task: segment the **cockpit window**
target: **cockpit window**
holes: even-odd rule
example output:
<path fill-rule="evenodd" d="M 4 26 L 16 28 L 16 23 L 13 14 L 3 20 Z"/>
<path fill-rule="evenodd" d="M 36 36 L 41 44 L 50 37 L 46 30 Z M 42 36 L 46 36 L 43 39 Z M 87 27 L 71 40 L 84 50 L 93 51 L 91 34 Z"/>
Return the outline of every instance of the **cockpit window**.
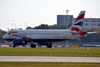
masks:
<path fill-rule="evenodd" d="M 6 33 L 6 35 L 12 35 L 10 33 Z"/>
<path fill-rule="evenodd" d="M 8 35 L 11 35 L 9 32 Z"/>

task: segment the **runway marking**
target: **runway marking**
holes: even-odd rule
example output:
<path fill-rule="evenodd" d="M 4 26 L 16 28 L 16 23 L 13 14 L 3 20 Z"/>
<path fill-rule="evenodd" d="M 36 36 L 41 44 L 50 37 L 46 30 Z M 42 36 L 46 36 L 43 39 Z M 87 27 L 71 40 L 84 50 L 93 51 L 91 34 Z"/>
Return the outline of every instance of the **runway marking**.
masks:
<path fill-rule="evenodd" d="M 26 62 L 93 62 L 100 63 L 100 57 L 54 57 L 40 56 L 0 56 L 0 61 L 13 61 Z"/>

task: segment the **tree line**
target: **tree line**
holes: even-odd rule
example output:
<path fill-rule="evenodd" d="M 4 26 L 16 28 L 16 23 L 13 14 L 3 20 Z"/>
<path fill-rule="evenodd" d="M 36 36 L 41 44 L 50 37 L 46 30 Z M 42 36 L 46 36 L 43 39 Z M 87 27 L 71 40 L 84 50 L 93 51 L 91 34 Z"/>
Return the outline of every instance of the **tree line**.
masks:
<path fill-rule="evenodd" d="M 53 25 L 42 24 L 38 26 L 32 28 L 32 27 L 29 26 L 25 29 L 67 29 L 67 25 L 63 24 L 65 25 L 61 25 L 59 26 L 55 24 Z M 68 26 L 68 29 L 71 25 L 70 23 Z"/>
<path fill-rule="evenodd" d="M 6 31 L 4 31 L 0 29 L 0 42 L 4 42 L 3 37 L 5 33 L 6 35 Z"/>

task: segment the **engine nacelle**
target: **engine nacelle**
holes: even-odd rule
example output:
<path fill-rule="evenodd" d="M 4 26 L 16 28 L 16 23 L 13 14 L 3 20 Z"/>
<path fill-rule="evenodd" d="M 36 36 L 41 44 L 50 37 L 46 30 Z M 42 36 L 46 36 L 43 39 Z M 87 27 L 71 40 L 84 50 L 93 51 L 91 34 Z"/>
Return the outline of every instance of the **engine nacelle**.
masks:
<path fill-rule="evenodd" d="M 14 39 L 13 42 L 14 45 L 23 45 L 27 44 L 27 42 L 20 39 Z"/>

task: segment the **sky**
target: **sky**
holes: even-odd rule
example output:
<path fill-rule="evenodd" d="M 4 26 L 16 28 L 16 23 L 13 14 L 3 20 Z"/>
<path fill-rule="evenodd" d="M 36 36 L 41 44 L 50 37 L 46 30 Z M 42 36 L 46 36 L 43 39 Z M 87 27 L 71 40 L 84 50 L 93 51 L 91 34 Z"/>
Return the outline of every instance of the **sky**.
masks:
<path fill-rule="evenodd" d="M 80 11 L 84 10 L 86 11 L 85 18 L 100 18 L 100 0 L 0 0 L 0 29 L 5 30 L 10 29 L 21 28 L 25 29 L 28 25 L 29 26 L 33 27 L 38 26 L 42 24 L 46 24 L 51 25 L 57 24 L 57 15 L 66 15 L 66 10 L 69 10 L 68 15 L 74 15 L 72 16 L 77 17 L 77 15 L 78 15 Z"/>

